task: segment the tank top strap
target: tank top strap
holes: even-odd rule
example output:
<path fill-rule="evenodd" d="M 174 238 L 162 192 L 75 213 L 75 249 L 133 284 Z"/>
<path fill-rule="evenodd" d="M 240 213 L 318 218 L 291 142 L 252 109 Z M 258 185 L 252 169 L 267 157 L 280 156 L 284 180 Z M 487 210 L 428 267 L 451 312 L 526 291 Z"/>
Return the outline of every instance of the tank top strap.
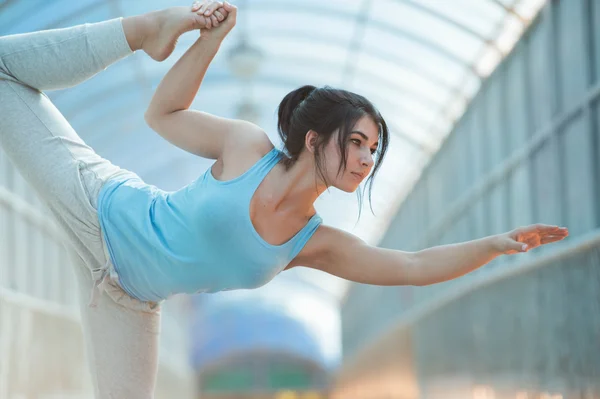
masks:
<path fill-rule="evenodd" d="M 299 233 L 295 236 L 290 244 L 292 244 L 291 251 L 289 256 L 290 260 L 296 257 L 316 231 L 318 227 L 322 224 L 322 219 L 317 212 L 309 221 Z"/>
<path fill-rule="evenodd" d="M 278 163 L 282 156 L 282 152 L 275 147 L 266 154 L 251 167 L 249 171 L 250 172 L 249 181 L 248 181 L 252 186 L 252 193 L 260 184 L 273 167 Z"/>

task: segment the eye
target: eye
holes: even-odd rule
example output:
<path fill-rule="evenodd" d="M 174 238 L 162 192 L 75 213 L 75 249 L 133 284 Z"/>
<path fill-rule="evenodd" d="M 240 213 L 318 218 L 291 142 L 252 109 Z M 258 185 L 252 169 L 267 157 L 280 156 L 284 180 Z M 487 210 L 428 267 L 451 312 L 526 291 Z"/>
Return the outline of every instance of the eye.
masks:
<path fill-rule="evenodd" d="M 377 153 L 377 148 L 373 148 L 372 150 L 371 148 L 371 154 L 374 155 Z"/>
<path fill-rule="evenodd" d="M 361 145 L 361 141 L 358 139 L 351 139 L 351 141 L 355 144 L 359 145 L 359 146 Z"/>

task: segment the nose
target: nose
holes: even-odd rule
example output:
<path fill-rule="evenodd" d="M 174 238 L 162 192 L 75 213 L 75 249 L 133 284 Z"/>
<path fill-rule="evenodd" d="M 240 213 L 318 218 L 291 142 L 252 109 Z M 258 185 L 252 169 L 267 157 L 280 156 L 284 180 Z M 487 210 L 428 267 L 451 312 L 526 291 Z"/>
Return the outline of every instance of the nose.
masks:
<path fill-rule="evenodd" d="M 371 168 L 374 164 L 373 157 L 369 149 L 361 158 L 361 163 L 363 167 L 367 168 Z"/>

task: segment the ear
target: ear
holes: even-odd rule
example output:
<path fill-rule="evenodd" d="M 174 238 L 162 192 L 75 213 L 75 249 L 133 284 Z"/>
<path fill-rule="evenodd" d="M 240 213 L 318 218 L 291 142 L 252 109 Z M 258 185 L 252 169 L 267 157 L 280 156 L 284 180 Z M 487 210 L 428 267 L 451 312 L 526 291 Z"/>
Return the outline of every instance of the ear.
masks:
<path fill-rule="evenodd" d="M 307 150 L 311 153 L 314 153 L 314 150 L 316 146 L 319 134 L 313 130 L 309 130 L 305 136 L 305 146 Z"/>

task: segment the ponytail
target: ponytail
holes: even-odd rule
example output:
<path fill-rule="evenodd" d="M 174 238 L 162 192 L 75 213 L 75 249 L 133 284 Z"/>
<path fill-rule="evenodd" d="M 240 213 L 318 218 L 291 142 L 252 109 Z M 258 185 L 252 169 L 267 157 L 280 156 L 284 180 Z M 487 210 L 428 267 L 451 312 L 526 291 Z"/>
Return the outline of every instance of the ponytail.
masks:
<path fill-rule="evenodd" d="M 316 89 L 315 86 L 309 85 L 305 85 L 287 94 L 280 103 L 278 110 L 278 130 L 281 140 L 286 143 L 291 129 L 290 128 L 292 124 L 292 119 L 294 112 L 303 101 Z"/>

